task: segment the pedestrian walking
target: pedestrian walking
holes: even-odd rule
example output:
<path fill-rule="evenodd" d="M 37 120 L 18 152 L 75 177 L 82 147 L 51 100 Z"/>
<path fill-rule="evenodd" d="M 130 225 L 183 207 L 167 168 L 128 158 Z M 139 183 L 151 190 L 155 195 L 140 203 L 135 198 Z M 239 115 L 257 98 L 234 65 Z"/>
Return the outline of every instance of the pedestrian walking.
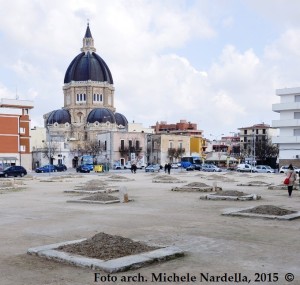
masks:
<path fill-rule="evenodd" d="M 167 167 L 168 174 L 170 174 L 171 170 L 171 164 L 169 163 L 168 162 Z"/>
<path fill-rule="evenodd" d="M 168 168 L 168 164 L 166 162 L 164 168 L 165 173 L 166 173 Z"/>
<path fill-rule="evenodd" d="M 287 183 L 288 191 L 288 196 L 291 197 L 294 185 L 297 178 L 297 175 L 292 164 L 291 163 L 288 167 L 288 169 L 286 173 L 286 179 L 288 179 L 288 185 Z"/>

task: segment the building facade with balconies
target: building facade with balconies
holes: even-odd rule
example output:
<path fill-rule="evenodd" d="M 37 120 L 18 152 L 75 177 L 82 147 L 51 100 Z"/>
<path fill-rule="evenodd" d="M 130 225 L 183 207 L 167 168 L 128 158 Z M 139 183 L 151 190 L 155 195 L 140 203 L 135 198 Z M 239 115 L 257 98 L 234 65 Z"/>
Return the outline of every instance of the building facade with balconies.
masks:
<path fill-rule="evenodd" d="M 31 160 L 30 137 L 30 117 L 29 112 L 33 107 L 33 102 L 28 100 L 24 100 L 4 99 L 4 98 L 0 100 L 0 163 L 2 167 L 5 165 L 21 165 L 30 170 L 32 165 Z"/>
<path fill-rule="evenodd" d="M 278 144 L 279 150 L 279 162 L 278 160 L 280 166 L 287 164 L 292 163 L 297 166 L 300 166 L 300 87 L 296 87 L 294 88 L 285 88 L 276 90 L 276 95 L 280 97 L 280 103 L 276 103 L 272 105 L 272 110 L 280 114 L 280 120 L 272 120 L 272 127 L 279 129 L 279 135 L 273 138 L 273 143 Z"/>

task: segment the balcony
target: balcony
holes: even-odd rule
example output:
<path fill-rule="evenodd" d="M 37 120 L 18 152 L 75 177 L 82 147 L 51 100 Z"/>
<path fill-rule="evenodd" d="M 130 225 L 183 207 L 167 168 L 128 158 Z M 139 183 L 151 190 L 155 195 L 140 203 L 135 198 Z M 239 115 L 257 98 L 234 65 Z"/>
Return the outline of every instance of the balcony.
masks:
<path fill-rule="evenodd" d="M 272 127 L 276 128 L 285 127 L 292 127 L 290 128 L 296 127 L 300 127 L 300 119 L 287 119 L 285 120 L 273 120 L 272 123 Z"/>
<path fill-rule="evenodd" d="M 275 112 L 287 111 L 298 110 L 300 109 L 300 102 L 288 102 L 286 103 L 276 103 L 272 105 L 272 110 Z"/>
<path fill-rule="evenodd" d="M 300 143 L 300 136 L 278 136 L 276 137 L 272 137 L 272 143 L 277 144 L 293 144 Z"/>

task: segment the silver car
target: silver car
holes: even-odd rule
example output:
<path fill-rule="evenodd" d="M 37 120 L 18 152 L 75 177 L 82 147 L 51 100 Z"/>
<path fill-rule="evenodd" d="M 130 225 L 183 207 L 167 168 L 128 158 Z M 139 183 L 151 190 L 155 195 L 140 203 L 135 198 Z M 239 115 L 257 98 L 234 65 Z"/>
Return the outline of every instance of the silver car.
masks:
<path fill-rule="evenodd" d="M 145 172 L 159 172 L 160 170 L 160 165 L 158 164 L 154 165 L 150 165 L 145 168 Z"/>
<path fill-rule="evenodd" d="M 265 165 L 258 165 L 254 167 L 253 172 L 260 173 L 275 173 L 275 170 L 269 166 Z"/>

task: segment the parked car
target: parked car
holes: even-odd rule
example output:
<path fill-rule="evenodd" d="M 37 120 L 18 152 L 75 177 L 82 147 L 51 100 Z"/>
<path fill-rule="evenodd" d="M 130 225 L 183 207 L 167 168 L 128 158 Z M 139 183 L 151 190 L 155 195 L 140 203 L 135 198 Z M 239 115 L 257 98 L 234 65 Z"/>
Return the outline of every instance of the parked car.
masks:
<path fill-rule="evenodd" d="M 260 173 L 275 173 L 275 170 L 269 166 L 265 165 L 258 165 L 253 168 L 253 172 Z"/>
<path fill-rule="evenodd" d="M 249 164 L 238 164 L 237 169 L 235 169 L 239 172 L 252 172 L 253 170 L 253 166 Z"/>
<path fill-rule="evenodd" d="M 35 171 L 37 173 L 44 173 L 51 172 L 55 172 L 57 171 L 54 165 L 48 164 L 46 165 L 45 165 L 41 167 L 36 168 Z"/>
<path fill-rule="evenodd" d="M 282 166 L 279 171 L 281 173 L 286 173 L 288 170 L 288 165 L 284 166 Z M 300 173 L 300 168 L 294 167 L 294 171 L 298 174 Z"/>
<path fill-rule="evenodd" d="M 203 164 L 201 168 L 202 171 L 211 172 L 221 172 L 222 170 L 222 169 L 213 164 Z"/>
<path fill-rule="evenodd" d="M 213 170 L 213 172 L 222 172 L 222 169 L 213 164 L 209 164 L 210 166 Z"/>
<path fill-rule="evenodd" d="M 131 169 L 131 162 L 129 161 L 125 163 L 124 168 L 125 169 Z M 116 166 L 117 166 L 117 165 L 116 164 Z M 120 169 L 121 169 L 121 168 L 120 167 Z"/>
<path fill-rule="evenodd" d="M 159 164 L 154 165 L 152 164 L 153 165 L 149 165 L 145 168 L 145 172 L 159 172 L 161 168 Z"/>
<path fill-rule="evenodd" d="M 171 166 L 172 169 L 178 169 L 178 167 L 179 167 L 177 163 L 172 163 Z"/>
<path fill-rule="evenodd" d="M 119 163 L 115 163 L 113 166 L 113 169 L 116 170 L 124 169 L 124 166 Z"/>
<path fill-rule="evenodd" d="M 25 168 L 21 166 L 9 166 L 0 171 L 0 176 L 5 177 L 13 176 L 16 177 L 18 176 L 23 177 L 25 175 L 27 175 L 27 172 Z"/>
<path fill-rule="evenodd" d="M 76 172 L 85 173 L 90 173 L 91 170 L 90 169 L 89 165 L 80 165 L 76 168 Z"/>
<path fill-rule="evenodd" d="M 202 164 L 193 164 L 195 170 L 199 170 L 199 172 L 202 168 Z"/>
<path fill-rule="evenodd" d="M 284 166 L 281 166 L 280 170 L 278 171 L 281 173 L 286 173 L 288 169 L 288 165 Z"/>
<path fill-rule="evenodd" d="M 185 168 L 187 172 L 188 171 L 194 171 L 195 170 L 195 166 L 192 164 L 190 165 Z"/>
<path fill-rule="evenodd" d="M 56 171 L 60 172 L 64 171 L 68 170 L 67 169 L 66 165 L 62 164 L 59 164 L 55 165 L 55 167 Z"/>

